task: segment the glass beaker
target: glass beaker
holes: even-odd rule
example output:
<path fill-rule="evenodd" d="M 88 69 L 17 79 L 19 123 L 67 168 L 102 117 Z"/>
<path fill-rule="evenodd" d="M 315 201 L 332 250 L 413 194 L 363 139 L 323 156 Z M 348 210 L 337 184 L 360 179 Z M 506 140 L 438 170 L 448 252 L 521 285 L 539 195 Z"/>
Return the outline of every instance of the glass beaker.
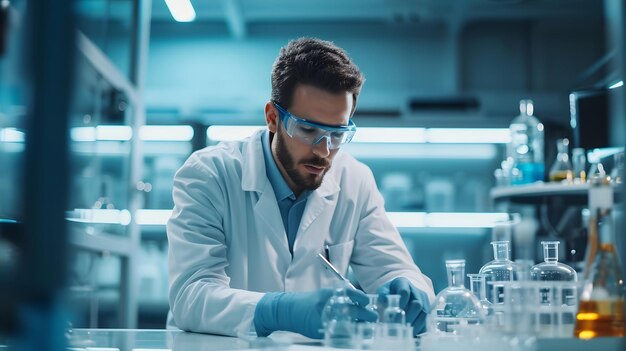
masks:
<path fill-rule="evenodd" d="M 576 318 L 575 336 L 582 339 L 613 336 L 621 337 L 625 336 L 624 303 L 625 297 L 623 277 L 614 242 L 610 208 L 598 208 L 590 220 L 588 251 L 596 251 L 592 253 L 593 263 L 585 272 L 585 280 Z"/>
<path fill-rule="evenodd" d="M 483 324 L 485 319 L 485 313 L 481 304 L 472 292 L 465 288 L 464 284 L 465 270 L 465 260 L 447 260 L 446 265 L 448 280 L 448 287 L 435 296 L 434 309 L 429 316 L 429 330 L 457 334 L 461 333 L 462 329 L 472 325 Z"/>
<path fill-rule="evenodd" d="M 510 281 L 514 280 L 514 265 L 510 258 L 510 241 L 494 241 L 490 243 L 493 245 L 494 258 L 495 259 L 487 263 L 480 269 L 479 274 L 486 274 L 486 282 L 492 286 L 487 288 L 487 299 L 494 304 L 501 304 L 503 301 L 503 286 L 497 283 L 504 281 Z"/>
<path fill-rule="evenodd" d="M 353 303 L 347 295 L 347 287 L 342 284 L 334 289 L 333 294 L 324 307 L 322 314 L 322 324 L 324 328 L 324 345 L 328 347 L 345 348 L 352 348 L 354 343 L 353 340 L 353 334 L 355 330 L 354 323 L 350 314 L 350 308 L 352 308 Z"/>
<path fill-rule="evenodd" d="M 486 274 L 466 274 L 470 280 L 470 289 L 474 295 L 479 301 L 485 313 L 485 316 L 488 318 L 493 315 L 493 308 L 492 303 L 487 300 L 486 293 Z"/>
<path fill-rule="evenodd" d="M 550 170 L 549 174 L 549 178 L 551 182 L 564 182 L 573 183 L 573 168 L 569 158 L 569 141 L 566 137 L 562 139 L 558 139 L 556 143 L 557 147 L 557 153 L 556 158 Z"/>
<path fill-rule="evenodd" d="M 586 175 L 586 161 L 585 150 L 582 148 L 574 148 L 572 151 L 572 166 L 574 179 L 574 183 L 585 183 L 587 178 Z"/>

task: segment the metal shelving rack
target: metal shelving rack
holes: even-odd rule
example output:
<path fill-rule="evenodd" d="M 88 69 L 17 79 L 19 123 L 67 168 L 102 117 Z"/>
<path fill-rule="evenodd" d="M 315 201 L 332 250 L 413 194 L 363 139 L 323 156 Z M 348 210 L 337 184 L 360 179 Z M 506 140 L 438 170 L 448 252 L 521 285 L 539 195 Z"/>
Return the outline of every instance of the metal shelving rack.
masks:
<path fill-rule="evenodd" d="M 120 193 L 128 194 L 120 202 L 125 210 L 132 215 L 141 207 L 142 195 L 135 186 L 142 178 L 143 157 L 137 131 L 145 124 L 145 110 L 143 98 L 145 69 L 147 60 L 151 6 L 151 0 L 133 0 L 132 5 L 132 17 L 130 29 L 130 62 L 127 75 L 122 71 L 98 44 L 81 31 L 77 32 L 78 61 L 85 63 L 95 72 L 97 79 L 121 94 L 125 98 L 129 108 L 124 111 L 123 124 L 132 129 L 134 136 L 124 143 L 124 150 L 128 150 L 118 162 L 121 166 L 120 179 L 115 179 Z M 69 239 L 71 247 L 78 252 L 88 252 L 95 255 L 112 255 L 120 258 L 119 304 L 117 306 L 118 328 L 135 328 L 137 324 L 137 279 L 136 266 L 137 254 L 140 244 L 140 230 L 135 221 L 131 220 L 112 232 L 105 226 L 94 234 L 93 227 L 88 224 L 71 222 Z M 97 82 L 93 110 L 100 111 L 104 89 L 98 90 Z M 82 158 L 91 160 L 83 162 L 106 162 L 102 160 L 95 160 L 99 155 L 79 155 L 70 149 L 70 156 L 76 159 Z M 80 86 L 80 76 L 74 90 L 79 91 L 87 88 Z M 90 316 L 90 327 L 93 327 L 94 316 Z M 93 117 L 97 125 L 98 119 L 95 112 Z M 70 212 L 76 210 L 70 205 Z M 94 146 L 100 141 L 94 140 Z"/>

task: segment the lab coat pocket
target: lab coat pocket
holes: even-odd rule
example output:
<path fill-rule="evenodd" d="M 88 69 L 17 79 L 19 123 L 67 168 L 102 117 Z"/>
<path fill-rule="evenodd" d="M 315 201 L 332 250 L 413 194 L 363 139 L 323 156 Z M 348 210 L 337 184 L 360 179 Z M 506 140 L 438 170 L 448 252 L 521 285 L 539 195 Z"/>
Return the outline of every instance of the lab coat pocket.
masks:
<path fill-rule="evenodd" d="M 352 253 L 354 246 L 354 240 L 352 240 L 347 242 L 334 245 L 330 245 L 328 248 L 329 252 L 329 258 L 330 262 L 334 265 L 339 272 L 345 276 L 347 276 L 348 268 L 351 258 Z"/>

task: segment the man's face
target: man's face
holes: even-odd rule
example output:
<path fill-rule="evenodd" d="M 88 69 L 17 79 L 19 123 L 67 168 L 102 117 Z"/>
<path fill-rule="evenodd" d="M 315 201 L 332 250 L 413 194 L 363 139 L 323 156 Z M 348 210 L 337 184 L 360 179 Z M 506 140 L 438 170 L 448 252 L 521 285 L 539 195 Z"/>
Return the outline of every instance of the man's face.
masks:
<path fill-rule="evenodd" d="M 291 138 L 285 130 L 276 108 L 272 106 L 266 106 L 266 117 L 270 131 L 274 132 L 275 136 L 272 141 L 272 153 L 280 171 L 293 191 L 298 195 L 305 190 L 316 190 L 321 184 L 324 176 L 332 166 L 332 161 L 339 149 L 329 150 L 325 139 L 315 145 L 310 145 L 296 138 Z M 291 114 L 309 121 L 329 125 L 347 125 L 352 107 L 352 93 L 346 93 L 333 94 L 308 85 L 298 85 L 295 91 L 292 105 L 288 109 Z"/>

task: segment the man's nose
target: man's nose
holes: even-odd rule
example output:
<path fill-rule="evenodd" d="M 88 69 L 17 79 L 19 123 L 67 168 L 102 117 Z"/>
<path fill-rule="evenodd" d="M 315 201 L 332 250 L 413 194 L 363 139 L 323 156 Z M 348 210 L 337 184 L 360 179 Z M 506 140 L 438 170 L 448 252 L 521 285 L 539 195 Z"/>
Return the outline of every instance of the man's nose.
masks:
<path fill-rule="evenodd" d="M 330 153 L 331 142 L 330 137 L 329 135 L 324 135 L 321 140 L 320 140 L 314 145 L 313 146 L 313 150 L 315 154 L 321 157 L 327 157 Z"/>

